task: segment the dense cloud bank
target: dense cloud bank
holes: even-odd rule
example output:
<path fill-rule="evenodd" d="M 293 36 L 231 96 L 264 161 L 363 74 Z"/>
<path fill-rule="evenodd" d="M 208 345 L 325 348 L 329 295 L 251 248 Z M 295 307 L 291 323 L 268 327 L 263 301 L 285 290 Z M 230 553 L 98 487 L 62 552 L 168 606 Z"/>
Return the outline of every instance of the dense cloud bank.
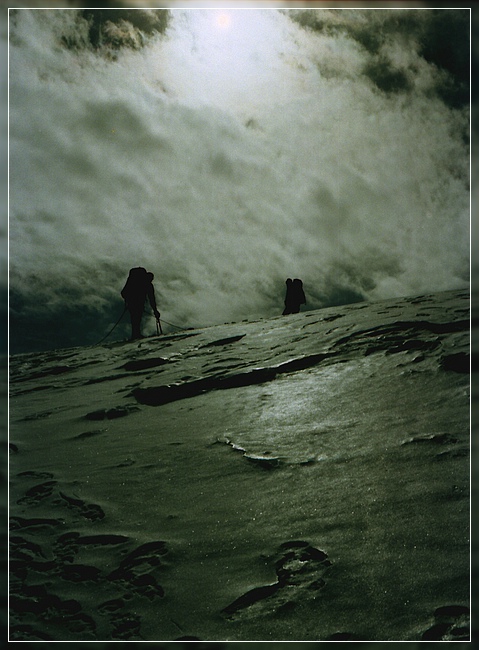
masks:
<path fill-rule="evenodd" d="M 223 16 L 215 10 L 101 10 L 17 11 L 10 25 L 10 226 L 11 351 L 93 343 L 112 326 L 122 311 L 121 289 L 131 266 L 142 265 L 154 271 L 160 310 L 166 320 L 186 327 L 281 314 L 286 276 L 303 278 L 309 308 L 465 287 L 469 277 L 469 125 L 468 81 L 469 11 L 460 10 L 333 11 L 230 10 Z M 127 335 L 126 325 L 115 334 Z"/>

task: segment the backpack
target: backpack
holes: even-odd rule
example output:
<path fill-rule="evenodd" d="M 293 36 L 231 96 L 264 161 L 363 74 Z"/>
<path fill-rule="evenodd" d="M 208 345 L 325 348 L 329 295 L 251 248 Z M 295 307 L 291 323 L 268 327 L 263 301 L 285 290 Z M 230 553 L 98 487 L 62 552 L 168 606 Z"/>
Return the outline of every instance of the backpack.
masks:
<path fill-rule="evenodd" d="M 144 302 L 148 280 L 147 272 L 145 268 L 141 267 L 135 267 L 130 270 L 128 278 L 125 285 L 122 290 L 121 293 L 122 298 L 128 303 L 133 301 Z"/>

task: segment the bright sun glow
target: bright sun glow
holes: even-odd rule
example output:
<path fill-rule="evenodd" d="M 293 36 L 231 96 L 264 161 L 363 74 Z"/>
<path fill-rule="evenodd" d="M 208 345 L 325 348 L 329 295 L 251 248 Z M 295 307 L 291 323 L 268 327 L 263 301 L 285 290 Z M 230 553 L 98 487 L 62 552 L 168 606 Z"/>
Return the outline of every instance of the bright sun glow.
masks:
<path fill-rule="evenodd" d="M 174 22 L 170 39 L 162 45 L 162 60 L 157 59 L 162 78 L 177 98 L 192 104 L 208 104 L 235 110 L 248 111 L 255 107 L 287 100 L 297 95 L 300 82 L 299 65 L 294 65 L 298 56 L 297 28 L 277 10 L 221 9 L 199 9 L 174 12 Z"/>

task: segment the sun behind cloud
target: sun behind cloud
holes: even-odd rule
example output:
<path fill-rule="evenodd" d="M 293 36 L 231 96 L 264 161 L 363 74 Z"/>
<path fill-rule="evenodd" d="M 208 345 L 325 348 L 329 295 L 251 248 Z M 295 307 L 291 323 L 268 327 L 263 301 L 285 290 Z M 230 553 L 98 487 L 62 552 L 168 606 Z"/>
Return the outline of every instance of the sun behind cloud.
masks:
<path fill-rule="evenodd" d="M 150 73 L 162 79 L 164 85 L 174 90 L 175 96 L 182 101 L 194 106 L 213 105 L 223 110 L 233 110 L 242 117 L 248 118 L 262 106 L 285 102 L 297 97 L 302 87 L 303 77 L 289 62 L 295 59 L 298 50 L 297 37 L 299 30 L 298 26 L 276 10 L 250 10 L 246 9 L 226 10 L 198 9 L 194 10 L 179 10 L 172 14 L 170 38 L 159 42 L 156 51 L 151 47 L 152 55 Z M 177 75 L 177 69 L 189 71 Z"/>

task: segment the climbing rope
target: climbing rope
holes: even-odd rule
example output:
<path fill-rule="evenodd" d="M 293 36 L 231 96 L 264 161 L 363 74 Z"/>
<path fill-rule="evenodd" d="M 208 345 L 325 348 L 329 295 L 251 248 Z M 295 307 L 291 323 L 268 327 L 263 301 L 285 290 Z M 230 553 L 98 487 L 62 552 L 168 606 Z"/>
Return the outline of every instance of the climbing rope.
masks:
<path fill-rule="evenodd" d="M 127 308 L 126 305 L 122 313 L 114 325 L 110 330 L 101 340 L 96 343 L 96 345 L 98 345 L 104 341 L 114 330 L 117 327 L 126 311 L 127 311 Z"/>
<path fill-rule="evenodd" d="M 163 319 L 161 319 L 162 322 L 178 329 L 185 331 L 188 329 L 174 324 Z"/>
<path fill-rule="evenodd" d="M 186 331 L 188 329 L 177 325 L 176 325 L 163 319 L 156 319 L 157 335 L 164 334 L 161 326 L 161 322 L 167 324 L 180 330 Z M 96 343 L 97 346 L 104 341 L 114 330 L 117 327 L 126 311 L 127 311 L 127 307 L 125 307 L 122 313 L 116 322 L 113 326 L 103 338 Z"/>

